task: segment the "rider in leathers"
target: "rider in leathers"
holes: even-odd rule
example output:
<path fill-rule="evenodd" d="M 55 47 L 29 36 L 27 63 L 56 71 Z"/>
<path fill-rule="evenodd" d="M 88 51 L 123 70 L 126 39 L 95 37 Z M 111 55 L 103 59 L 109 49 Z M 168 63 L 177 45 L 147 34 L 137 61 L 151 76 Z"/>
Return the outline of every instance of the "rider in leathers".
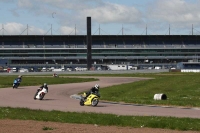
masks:
<path fill-rule="evenodd" d="M 47 91 L 48 93 L 48 87 L 46 83 L 43 84 L 43 85 L 38 88 L 38 92 L 42 90 L 44 87 Z"/>
<path fill-rule="evenodd" d="M 87 99 L 88 96 L 92 93 L 98 93 L 99 91 L 100 86 L 97 84 L 89 90 L 86 94 L 85 100 L 86 99 Z"/>

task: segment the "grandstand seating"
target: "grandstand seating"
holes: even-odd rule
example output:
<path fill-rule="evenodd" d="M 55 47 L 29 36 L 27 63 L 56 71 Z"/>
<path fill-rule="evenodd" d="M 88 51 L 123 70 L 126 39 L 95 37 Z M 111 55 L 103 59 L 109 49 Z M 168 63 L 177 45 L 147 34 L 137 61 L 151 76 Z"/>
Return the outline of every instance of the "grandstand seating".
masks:
<path fill-rule="evenodd" d="M 93 44 L 92 47 L 93 48 L 104 48 L 104 45 Z"/>
<path fill-rule="evenodd" d="M 122 36 L 95 36 L 92 40 L 92 47 L 94 54 L 93 58 L 103 59 L 103 62 L 112 62 L 117 59 L 118 62 L 134 61 L 137 57 L 142 62 L 147 59 L 152 60 L 155 62 L 164 62 L 163 60 L 170 62 L 185 60 L 187 61 L 200 51 L 200 41 L 199 37 L 187 36 L 182 37 L 178 36 Z M 24 37 L 14 36 L 15 37 L 6 36 L 5 39 L 1 39 L 0 44 L 0 57 L 2 57 L 14 60 L 18 59 L 20 62 L 25 57 L 31 59 L 32 58 L 36 59 L 32 62 L 38 62 L 39 60 L 43 60 L 55 58 L 60 61 L 64 60 L 77 62 L 76 59 L 82 59 L 81 63 L 84 62 L 83 59 L 86 59 L 87 49 L 86 40 L 86 36 L 22 36 Z M 9 53 L 18 53 L 14 55 Z M 184 38 L 188 38 L 185 41 Z M 190 42 L 190 37 L 192 38 Z"/>

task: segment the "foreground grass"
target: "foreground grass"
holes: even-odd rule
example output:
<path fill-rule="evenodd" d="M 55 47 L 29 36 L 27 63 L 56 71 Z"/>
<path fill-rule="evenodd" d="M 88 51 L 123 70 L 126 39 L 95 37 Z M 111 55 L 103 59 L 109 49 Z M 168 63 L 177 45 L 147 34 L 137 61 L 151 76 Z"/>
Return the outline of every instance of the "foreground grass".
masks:
<path fill-rule="evenodd" d="M 142 127 L 157 128 L 168 129 L 186 131 L 200 131 L 200 120 L 198 119 L 184 118 L 166 117 L 150 116 L 127 116 L 108 114 L 85 113 L 69 112 L 54 111 L 32 110 L 25 108 L 18 108 L 0 107 L 0 119 L 13 119 L 26 120 L 47 121 L 66 123 L 87 124 L 94 124 L 106 126 L 116 126 L 140 128 Z"/>
<path fill-rule="evenodd" d="M 46 77 L 38 76 L 40 77 L 32 76 L 24 76 L 22 77 L 22 81 L 20 85 L 21 86 L 36 86 L 40 85 L 39 86 L 45 83 L 50 84 L 48 85 L 55 84 L 60 84 L 75 83 L 86 82 L 95 81 L 99 79 L 89 78 L 85 78 L 65 77 L 53 78 L 52 76 Z M 17 79 L 17 76 L 0 76 L 0 88 L 12 87 L 13 82 L 16 77 Z"/>

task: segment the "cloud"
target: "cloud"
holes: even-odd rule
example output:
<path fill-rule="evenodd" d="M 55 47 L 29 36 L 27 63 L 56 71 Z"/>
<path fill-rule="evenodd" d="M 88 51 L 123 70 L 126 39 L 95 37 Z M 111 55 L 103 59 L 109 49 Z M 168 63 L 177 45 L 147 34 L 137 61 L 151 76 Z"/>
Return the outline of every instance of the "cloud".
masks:
<path fill-rule="evenodd" d="M 1 30 L 2 34 L 7 35 L 27 35 L 27 25 L 24 25 L 19 23 L 13 22 L 9 22 L 11 23 L 1 24 L 2 25 L 2 29 Z M 28 26 L 28 35 L 33 35 L 37 34 L 44 35 L 45 33 L 45 31 L 36 27 L 32 26 Z"/>
<path fill-rule="evenodd" d="M 141 12 L 134 7 L 122 5 L 111 3 L 105 3 L 100 0 L 72 0 L 74 1 L 68 0 L 42 0 L 44 1 L 38 0 L 18 0 L 18 4 L 20 8 L 27 8 L 26 10 L 32 11 L 32 13 L 37 14 L 45 14 L 55 12 L 61 16 L 73 16 L 73 19 L 80 20 L 84 20 L 88 16 L 92 16 L 93 20 L 99 23 L 130 23 L 137 22 L 141 20 Z"/>
<path fill-rule="evenodd" d="M 199 6 L 200 2 L 198 0 L 197 3 L 190 3 L 183 0 L 169 0 L 163 1 L 157 0 L 157 1 L 154 6 L 155 7 L 149 7 L 149 14 L 148 19 L 154 20 L 152 19 L 158 20 L 163 22 L 167 22 L 173 24 L 181 25 L 185 25 L 189 23 L 191 26 L 191 23 L 199 23 L 200 19 L 200 10 Z"/>
<path fill-rule="evenodd" d="M 0 2 L 5 3 L 11 3 L 12 2 L 13 4 L 14 0 L 0 0 Z"/>
<path fill-rule="evenodd" d="M 25 29 L 23 29 L 24 27 L 22 24 L 13 22 L 9 22 L 11 23 L 7 23 L 3 25 L 3 27 L 5 31 L 4 33 L 10 35 L 17 34 L 21 34 L 21 31 Z"/>
<path fill-rule="evenodd" d="M 18 0 L 18 6 L 22 8 L 22 7 L 29 8 L 33 6 L 33 5 L 30 0 Z"/>
<path fill-rule="evenodd" d="M 200 1 L 194 0 L 162 0 L 164 1 L 158 0 L 156 0 L 152 3 L 148 4 L 147 8 L 146 6 L 146 11 L 142 12 L 143 13 L 143 17 L 144 23 L 136 23 L 137 27 L 144 27 L 144 24 L 146 24 L 148 28 L 148 34 L 169 34 L 169 29 L 171 32 L 171 34 L 191 34 L 192 28 L 192 24 L 196 29 L 200 28 L 200 22 L 199 24 L 200 18 L 200 10 L 198 6 L 200 3 Z"/>
<path fill-rule="evenodd" d="M 151 3 L 138 7 L 134 3 L 130 4 L 121 4 L 105 2 L 102 0 L 36 0 L 0 0 L 0 2 L 9 5 L 8 9 L 0 9 L 4 12 L 6 10 L 13 14 L 10 16 L 9 21 L 3 26 L 9 25 L 15 31 L 6 28 L 6 30 L 10 32 L 10 34 L 21 34 L 27 28 L 26 23 L 30 25 L 29 29 L 31 34 L 39 34 L 43 35 L 48 28 L 44 31 L 43 28 L 48 24 L 53 24 L 53 28 L 58 30 L 59 34 L 65 34 L 63 35 L 73 34 L 75 25 L 77 30 L 77 34 L 85 34 L 86 30 L 86 17 L 91 16 L 92 18 L 92 25 L 97 27 L 92 28 L 94 29 L 98 28 L 99 24 L 100 24 L 102 28 L 108 28 L 112 27 L 113 33 L 117 33 L 123 24 L 125 31 L 134 32 L 138 31 L 139 35 L 145 28 L 147 24 L 148 28 L 148 31 L 151 31 L 156 34 L 162 34 L 163 31 L 167 32 L 169 24 L 175 29 L 175 28 L 180 31 L 186 28 L 190 30 L 193 23 L 196 28 L 200 28 L 200 8 L 197 6 L 200 5 L 200 1 L 194 0 L 152 0 Z M 52 12 L 56 12 L 53 18 L 52 16 Z M 133 30 L 127 27 L 136 28 Z M 6 14 L 6 18 L 10 14 Z M 12 1 L 14 3 L 9 3 Z"/>
<path fill-rule="evenodd" d="M 42 0 L 43 4 L 47 4 L 53 6 L 55 8 L 63 9 L 72 10 L 82 10 L 87 8 L 96 7 L 102 4 L 103 3 L 102 0 L 72 0 L 74 1 L 70 0 Z M 40 0 L 34 0 L 40 2 L 42 1 Z"/>
<path fill-rule="evenodd" d="M 82 17 L 83 15 L 85 19 L 86 16 L 91 16 L 93 20 L 99 23 L 132 23 L 137 22 L 141 20 L 141 12 L 134 7 L 129 7 L 122 5 L 110 3 L 106 3 L 103 5 L 98 7 L 87 9 L 83 9 L 85 10 L 80 11 L 80 16 Z"/>
<path fill-rule="evenodd" d="M 75 29 L 75 28 L 65 26 L 61 26 L 63 27 L 60 27 L 60 31 L 61 35 L 74 35 L 80 31 L 76 30 Z"/>

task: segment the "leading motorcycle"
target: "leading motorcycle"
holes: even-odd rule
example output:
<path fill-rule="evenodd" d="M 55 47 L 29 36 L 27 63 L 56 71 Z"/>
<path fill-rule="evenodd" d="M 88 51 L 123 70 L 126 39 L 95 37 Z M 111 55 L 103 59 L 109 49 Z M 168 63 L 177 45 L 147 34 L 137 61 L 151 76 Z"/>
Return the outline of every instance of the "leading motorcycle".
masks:
<path fill-rule="evenodd" d="M 91 106 L 90 105 L 94 107 L 95 105 L 96 107 L 99 102 L 100 94 L 98 93 L 91 93 L 86 99 L 85 96 L 86 98 L 86 93 L 83 93 L 83 95 L 81 95 L 80 102 L 81 107 L 82 106 L 87 105 Z"/>
<path fill-rule="evenodd" d="M 45 94 L 49 93 L 48 92 L 46 88 L 41 88 L 43 89 L 38 88 L 37 92 L 35 93 L 34 97 L 35 101 L 37 99 L 42 100 L 44 98 Z"/>
<path fill-rule="evenodd" d="M 13 87 L 12 85 L 13 89 L 17 88 L 16 89 L 19 87 L 20 83 L 16 78 L 13 83 Z"/>
<path fill-rule="evenodd" d="M 13 83 L 13 89 L 16 88 L 16 90 L 19 86 L 19 83 Z"/>

